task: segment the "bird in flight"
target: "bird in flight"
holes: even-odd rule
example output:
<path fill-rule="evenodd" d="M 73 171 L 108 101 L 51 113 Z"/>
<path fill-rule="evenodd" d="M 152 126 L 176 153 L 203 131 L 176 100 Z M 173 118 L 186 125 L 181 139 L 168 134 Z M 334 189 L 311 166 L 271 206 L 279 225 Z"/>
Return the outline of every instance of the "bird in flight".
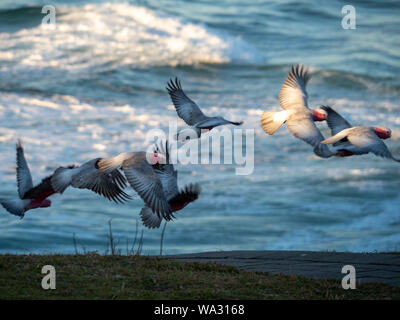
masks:
<path fill-rule="evenodd" d="M 110 173 L 121 168 L 126 178 L 131 186 L 139 195 L 147 206 L 157 215 L 168 221 L 171 220 L 172 211 L 164 192 L 162 183 L 159 176 L 157 175 L 156 170 L 165 164 L 165 157 L 157 152 L 126 152 L 110 158 L 105 158 L 98 161 L 97 165 L 100 171 L 104 173 Z"/>
<path fill-rule="evenodd" d="M 166 155 L 166 163 L 155 170 L 156 174 L 160 180 L 165 197 L 169 204 L 172 212 L 170 217 L 174 217 L 172 213 L 181 210 L 190 203 L 198 199 L 200 192 L 200 186 L 196 183 L 187 185 L 180 191 L 178 187 L 177 180 L 178 171 L 174 169 L 174 165 L 169 162 L 169 149 L 168 140 L 157 147 L 157 152 L 159 152 Z M 140 213 L 141 218 L 144 225 L 149 228 L 159 228 L 162 221 L 163 220 L 161 216 L 154 213 L 148 206 L 144 206 Z"/>
<path fill-rule="evenodd" d="M 185 141 L 188 139 L 200 138 L 203 130 L 211 130 L 218 126 L 229 124 L 237 126 L 242 125 L 244 121 L 236 122 L 227 120 L 220 116 L 214 117 L 206 116 L 201 110 L 198 105 L 185 94 L 178 78 L 175 78 L 174 82 L 171 78 L 166 88 L 179 117 L 184 120 L 186 124 L 190 126 L 190 128 L 180 131 L 175 138 L 179 141 Z"/>
<path fill-rule="evenodd" d="M 270 111 L 265 111 L 261 118 L 261 124 L 263 129 L 267 134 L 272 135 L 285 123 L 287 123 L 288 129 L 295 137 L 300 139 L 313 146 L 315 154 L 326 159 L 332 155 L 328 147 L 320 143 L 325 139 L 322 134 L 313 121 L 325 121 L 327 115 L 325 111 L 321 109 L 311 110 L 308 105 L 308 95 L 306 90 L 306 86 L 310 78 L 308 70 L 302 65 L 294 65 L 284 82 L 279 94 L 279 99 L 281 107 L 283 111 L 276 112 Z"/>
<path fill-rule="evenodd" d="M 7 200 L 1 200 L 0 203 L 9 213 L 18 216 L 22 219 L 27 211 L 32 209 L 48 207 L 51 206 L 51 201 L 47 199 L 50 196 L 56 192 L 51 185 L 51 176 L 44 179 L 37 186 L 33 187 L 32 178 L 29 167 L 25 158 L 24 151 L 21 140 L 18 140 L 16 147 L 16 162 L 17 166 L 16 171 L 19 198 Z"/>
<path fill-rule="evenodd" d="M 332 144 L 335 151 L 333 151 L 334 155 L 343 157 L 373 153 L 378 156 L 400 162 L 400 160 L 396 159 L 391 153 L 384 142 L 382 141 L 391 137 L 391 130 L 383 128 L 377 127 L 358 126 L 354 127 L 338 113 L 329 106 L 322 106 L 321 108 L 327 112 L 327 122 L 332 134 L 331 137 L 321 142 L 323 144 Z"/>

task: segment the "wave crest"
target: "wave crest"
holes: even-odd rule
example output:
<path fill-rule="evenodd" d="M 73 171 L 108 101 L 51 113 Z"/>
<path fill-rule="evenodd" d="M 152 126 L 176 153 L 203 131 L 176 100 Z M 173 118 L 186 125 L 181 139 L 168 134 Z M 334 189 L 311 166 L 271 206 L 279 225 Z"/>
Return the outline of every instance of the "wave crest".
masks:
<path fill-rule="evenodd" d="M 263 60 L 257 50 L 243 40 L 210 29 L 203 25 L 188 22 L 183 19 L 166 15 L 148 8 L 126 4 L 105 3 L 100 5 L 89 4 L 82 7 L 57 8 L 56 26 L 53 30 L 40 25 L 29 29 L 22 29 L 12 33 L 0 33 L 0 61 L 4 63 L 7 68 L 58 68 L 64 70 L 79 71 L 94 67 L 109 69 L 116 65 L 129 65 L 136 68 L 156 66 L 194 65 L 202 63 L 218 64 L 233 63 L 257 63 Z"/>

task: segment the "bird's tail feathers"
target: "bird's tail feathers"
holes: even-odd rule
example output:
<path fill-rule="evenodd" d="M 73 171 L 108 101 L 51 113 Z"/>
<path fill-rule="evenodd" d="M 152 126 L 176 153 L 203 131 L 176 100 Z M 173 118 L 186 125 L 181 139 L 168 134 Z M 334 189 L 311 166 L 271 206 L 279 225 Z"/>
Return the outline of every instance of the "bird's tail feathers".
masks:
<path fill-rule="evenodd" d="M 264 112 L 261 118 L 261 124 L 264 131 L 269 134 L 272 135 L 278 130 L 287 119 L 287 112 L 285 111 L 276 112 L 270 111 L 264 111 Z"/>
<path fill-rule="evenodd" d="M 143 207 L 140 213 L 140 216 L 143 223 L 147 228 L 151 229 L 160 227 L 162 221 L 162 217 L 154 213 L 153 212 L 150 207 L 144 206 L 146 207 Z"/>
<path fill-rule="evenodd" d="M 197 200 L 201 192 L 200 184 L 196 183 L 195 184 L 191 184 L 187 185 L 173 198 L 169 200 L 169 203 L 173 212 L 178 211 L 184 208 L 185 206 L 194 201 Z"/>

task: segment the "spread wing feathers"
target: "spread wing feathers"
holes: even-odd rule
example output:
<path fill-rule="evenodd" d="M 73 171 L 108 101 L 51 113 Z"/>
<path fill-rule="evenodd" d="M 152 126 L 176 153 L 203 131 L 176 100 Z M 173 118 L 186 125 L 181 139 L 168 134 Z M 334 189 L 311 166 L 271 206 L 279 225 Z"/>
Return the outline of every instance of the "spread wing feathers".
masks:
<path fill-rule="evenodd" d="M 162 218 L 153 212 L 149 207 L 146 206 L 141 209 L 140 216 L 143 223 L 146 227 L 151 229 L 155 228 L 159 228 L 161 224 L 162 220 Z"/>
<path fill-rule="evenodd" d="M 298 138 L 302 140 L 315 147 L 319 145 L 324 139 L 323 135 L 321 133 L 314 123 L 314 122 L 307 118 L 299 120 L 288 120 L 287 122 L 288 128 L 293 135 Z"/>
<path fill-rule="evenodd" d="M 24 150 L 21 141 L 19 139 L 16 145 L 16 159 L 17 167 L 16 171 L 17 175 L 17 180 L 19 197 L 22 199 L 27 191 L 33 187 L 32 179 L 30 171 L 24 155 Z"/>
<path fill-rule="evenodd" d="M 52 186 L 51 181 L 51 177 L 53 176 L 50 176 L 43 179 L 40 184 L 31 189 L 26 192 L 23 198 L 24 199 L 32 199 L 43 200 L 47 198 L 49 196 L 55 193 L 56 193 Z"/>
<path fill-rule="evenodd" d="M 353 127 L 352 126 L 352 125 L 338 113 L 330 107 L 328 106 L 323 106 L 320 108 L 326 111 L 328 115 L 326 120 L 328 125 L 331 130 L 331 135 L 333 136 L 345 129 Z"/>
<path fill-rule="evenodd" d="M 180 207 L 186 204 L 194 201 L 197 200 L 200 194 L 201 190 L 199 184 L 195 183 L 196 184 L 191 184 L 187 185 L 173 198 L 169 200 L 171 207 Z"/>
<path fill-rule="evenodd" d="M 81 172 L 74 175 L 71 182 L 71 186 L 76 188 L 83 189 L 88 189 L 116 203 L 122 203 L 132 198 L 126 193 L 122 189 L 126 187 L 126 180 L 122 173 L 118 169 L 113 171 L 110 173 L 102 173 L 97 169 L 94 166 L 92 170 L 86 170 Z"/>
<path fill-rule="evenodd" d="M 277 112 L 269 111 L 264 111 L 264 112 L 261 118 L 261 124 L 264 131 L 269 134 L 272 135 L 286 122 L 288 116 L 288 112 L 284 110 L 284 111 Z"/>
<path fill-rule="evenodd" d="M 388 149 L 385 143 L 371 130 L 358 132 L 350 133 L 347 137 L 350 143 L 357 147 L 361 149 L 367 149 L 371 152 L 380 157 L 392 159 L 400 163 L 400 160 L 394 158 L 390 151 Z"/>
<path fill-rule="evenodd" d="M 306 90 L 306 85 L 310 78 L 308 71 L 303 65 L 297 65 L 292 67 L 289 74 L 285 80 L 279 94 L 279 98 L 280 104 L 283 109 L 288 109 L 295 108 L 303 106 L 308 107 L 307 101 L 308 97 Z"/>
<path fill-rule="evenodd" d="M 198 122 L 207 118 L 200 109 L 196 103 L 186 96 L 182 88 L 180 81 L 176 77 L 174 82 L 171 78 L 168 83 L 166 88 L 176 109 L 178 116 L 184 120 L 190 126 L 194 125 Z"/>
<path fill-rule="evenodd" d="M 123 170 L 128 181 L 131 186 L 139 195 L 143 200 L 147 206 L 151 208 L 158 216 L 161 216 L 167 220 L 171 220 L 171 214 L 172 212 L 164 194 L 162 184 L 160 180 L 151 165 L 144 161 L 137 163 L 128 161 L 123 162 Z"/>

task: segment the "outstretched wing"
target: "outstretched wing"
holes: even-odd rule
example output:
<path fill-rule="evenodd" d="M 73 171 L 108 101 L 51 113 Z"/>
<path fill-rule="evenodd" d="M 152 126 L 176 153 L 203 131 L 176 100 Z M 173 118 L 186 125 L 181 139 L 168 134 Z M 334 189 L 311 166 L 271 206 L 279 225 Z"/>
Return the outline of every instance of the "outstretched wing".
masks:
<path fill-rule="evenodd" d="M 292 118 L 289 120 L 287 120 L 287 125 L 289 130 L 295 137 L 300 139 L 313 146 L 314 148 L 314 153 L 318 156 L 324 158 L 329 158 L 333 154 L 326 145 L 322 145 L 321 143 L 324 139 L 322 134 L 315 124 L 309 117 L 299 114 L 297 118 Z"/>
<path fill-rule="evenodd" d="M 282 109 L 289 109 L 301 107 L 308 107 L 308 101 L 307 103 L 308 96 L 306 90 L 306 85 L 310 78 L 308 71 L 303 65 L 297 65 L 292 67 L 290 72 L 283 84 L 279 94 L 279 99 Z"/>
<path fill-rule="evenodd" d="M 323 106 L 320 108 L 326 111 L 328 115 L 326 120 L 328 125 L 331 130 L 331 135 L 333 136 L 345 129 L 353 127 L 352 126 L 352 125 L 338 113 L 330 107 L 328 106 Z"/>
<path fill-rule="evenodd" d="M 324 137 L 314 123 L 314 122 L 307 118 L 304 118 L 296 120 L 288 120 L 287 122 L 288 128 L 293 135 L 298 138 L 302 140 L 315 147 L 322 141 L 324 140 Z"/>
<path fill-rule="evenodd" d="M 162 184 L 155 171 L 147 161 L 136 162 L 134 158 L 124 161 L 123 166 L 123 170 L 128 181 L 131 186 L 139 195 L 143 200 L 147 206 L 151 208 L 157 215 L 161 216 L 167 220 L 171 220 L 171 209 L 164 194 Z"/>
<path fill-rule="evenodd" d="M 16 149 L 17 177 L 18 190 L 19 196 L 22 199 L 27 191 L 33 187 L 32 179 L 30 171 L 24 155 L 24 150 L 21 141 L 19 139 L 16 145 Z"/>
<path fill-rule="evenodd" d="M 71 182 L 72 187 L 83 189 L 88 189 L 117 203 L 121 203 L 132 198 L 122 190 L 126 187 L 126 180 L 122 173 L 117 169 L 109 173 L 100 172 L 100 170 L 96 168 L 96 164 L 99 159 L 94 159 L 82 165 L 77 173 L 73 175 Z"/>
<path fill-rule="evenodd" d="M 178 116 L 183 119 L 186 123 L 191 126 L 202 120 L 206 119 L 206 117 L 202 112 L 196 103 L 186 96 L 182 88 L 180 81 L 176 77 L 174 82 L 171 78 L 168 83 L 166 88 L 176 109 Z"/>

